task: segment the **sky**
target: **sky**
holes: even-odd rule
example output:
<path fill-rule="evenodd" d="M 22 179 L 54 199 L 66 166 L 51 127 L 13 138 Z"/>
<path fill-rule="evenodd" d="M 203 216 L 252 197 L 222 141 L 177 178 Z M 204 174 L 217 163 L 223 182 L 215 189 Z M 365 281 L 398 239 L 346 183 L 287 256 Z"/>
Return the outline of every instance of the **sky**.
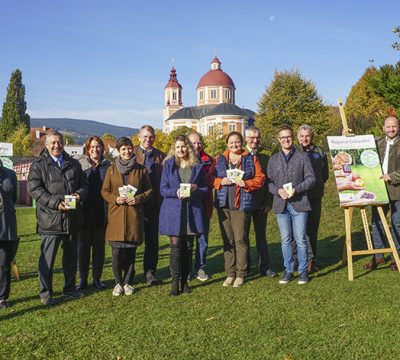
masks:
<path fill-rule="evenodd" d="M 232 77 L 236 87 L 236 104 L 257 111 L 257 103 L 274 76 L 274 71 L 297 69 L 305 79 L 313 81 L 326 104 L 336 105 L 339 97 L 344 99 L 373 59 L 374 66 L 399 62 L 399 54 L 390 45 L 398 39 L 391 30 L 399 24 L 400 1 L 362 1 L 230 0 L 208 1 L 172 0 L 166 1 L 104 0 L 0 0 L 0 103 L 4 102 L 11 73 L 18 67 L 22 72 L 29 115 L 36 118 L 56 117 L 94 120 L 120 126 L 139 127 L 146 123 L 162 129 L 162 110 L 164 99 L 164 87 L 169 78 L 169 72 L 173 60 L 183 91 L 183 106 L 195 106 L 197 81 L 210 69 L 210 64 L 216 52 L 222 64 L 222 69 Z"/>

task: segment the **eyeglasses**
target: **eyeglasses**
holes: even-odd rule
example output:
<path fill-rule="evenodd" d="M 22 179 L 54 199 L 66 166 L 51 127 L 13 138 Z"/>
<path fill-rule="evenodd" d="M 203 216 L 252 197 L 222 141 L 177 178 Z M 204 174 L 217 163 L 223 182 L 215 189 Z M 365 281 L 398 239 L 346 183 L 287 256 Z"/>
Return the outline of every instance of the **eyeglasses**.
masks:
<path fill-rule="evenodd" d="M 283 136 L 281 137 L 278 138 L 282 141 L 285 140 L 287 140 L 293 139 L 293 136 Z"/>

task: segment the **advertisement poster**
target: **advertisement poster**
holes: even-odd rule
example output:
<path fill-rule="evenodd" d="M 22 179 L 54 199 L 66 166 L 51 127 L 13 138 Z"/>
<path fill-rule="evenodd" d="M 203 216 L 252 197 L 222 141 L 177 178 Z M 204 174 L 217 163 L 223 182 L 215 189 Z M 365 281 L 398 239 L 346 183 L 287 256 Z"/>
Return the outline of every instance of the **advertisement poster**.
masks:
<path fill-rule="evenodd" d="M 354 205 L 380 205 L 389 203 L 385 182 L 381 179 L 382 171 L 379 156 L 373 135 L 364 135 L 351 137 L 339 136 L 327 136 L 337 188 L 341 205 L 349 206 Z"/>

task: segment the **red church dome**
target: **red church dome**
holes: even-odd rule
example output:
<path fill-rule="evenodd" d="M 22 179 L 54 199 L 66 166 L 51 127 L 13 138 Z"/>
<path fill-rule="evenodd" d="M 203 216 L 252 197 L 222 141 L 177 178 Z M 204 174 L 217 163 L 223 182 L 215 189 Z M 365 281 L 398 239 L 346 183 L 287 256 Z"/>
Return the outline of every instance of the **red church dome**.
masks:
<path fill-rule="evenodd" d="M 217 57 L 215 57 L 211 64 L 211 70 L 206 73 L 200 80 L 198 84 L 197 88 L 205 86 L 218 86 L 229 87 L 235 89 L 234 83 L 230 76 L 220 69 L 220 65 L 221 63 Z"/>

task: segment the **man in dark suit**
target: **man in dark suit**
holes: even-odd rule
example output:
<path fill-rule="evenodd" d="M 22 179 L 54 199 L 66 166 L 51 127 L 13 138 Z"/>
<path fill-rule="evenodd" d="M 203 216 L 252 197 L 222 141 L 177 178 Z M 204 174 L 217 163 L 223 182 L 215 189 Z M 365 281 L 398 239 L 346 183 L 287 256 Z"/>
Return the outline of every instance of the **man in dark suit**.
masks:
<path fill-rule="evenodd" d="M 40 299 L 45 306 L 54 304 L 52 281 L 54 263 L 59 245 L 62 243 L 63 252 L 62 265 L 65 281 L 63 292 L 63 296 L 76 299 L 84 296 L 75 290 L 77 267 L 77 248 L 78 234 L 77 223 L 79 219 L 78 211 L 80 202 L 86 198 L 88 190 L 87 178 L 78 161 L 69 156 L 64 150 L 63 135 L 57 131 L 53 131 L 46 136 L 45 147 L 38 158 L 31 164 L 28 180 L 28 190 L 31 196 L 36 202 L 37 229 L 41 239 L 41 250 L 39 262 Z M 71 208 L 66 201 L 65 195 L 71 195 L 75 197 L 77 209 Z"/>
<path fill-rule="evenodd" d="M 298 284 L 304 284 L 309 281 L 307 269 L 307 251 L 306 228 L 308 213 L 311 209 L 307 194 L 307 190 L 311 189 L 315 183 L 315 177 L 311 162 L 307 155 L 297 150 L 293 145 L 293 131 L 291 127 L 287 125 L 283 125 L 278 132 L 278 139 L 281 145 L 281 151 L 272 155 L 267 167 L 267 172 L 269 179 L 269 190 L 274 196 L 274 201 L 273 208 L 276 215 L 281 235 L 281 242 L 285 271 L 280 283 L 285 284 L 293 280 L 294 264 L 291 242 L 292 240 L 292 233 L 297 245 L 299 262 L 299 275 Z"/>
<path fill-rule="evenodd" d="M 153 147 L 155 139 L 155 133 L 154 128 L 149 125 L 143 125 L 138 133 L 139 145 L 135 146 L 133 150 L 136 157 L 136 161 L 146 167 L 152 183 L 153 191 L 153 196 L 151 200 L 145 203 L 144 207 L 145 225 L 145 245 L 143 265 L 146 281 L 150 286 L 157 285 L 161 282 L 156 277 L 156 272 L 158 260 L 158 235 L 159 213 L 162 201 L 160 190 L 160 183 L 163 166 L 163 161 L 166 155 L 159 150 Z"/>

